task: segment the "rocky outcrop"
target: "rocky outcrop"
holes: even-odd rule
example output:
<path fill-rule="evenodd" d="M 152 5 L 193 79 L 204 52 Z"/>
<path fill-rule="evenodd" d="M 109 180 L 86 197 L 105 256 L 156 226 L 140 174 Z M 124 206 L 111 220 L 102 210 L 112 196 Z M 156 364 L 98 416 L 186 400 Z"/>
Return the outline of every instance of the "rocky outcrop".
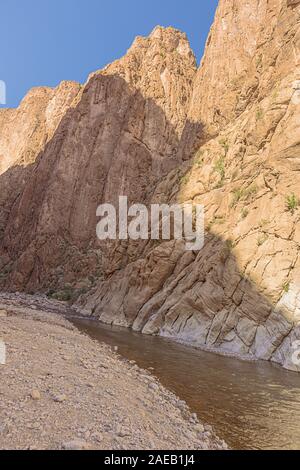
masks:
<path fill-rule="evenodd" d="M 147 38 L 137 37 L 126 55 L 121 59 L 109 65 L 100 73 L 106 75 L 116 75 L 123 78 L 127 83 L 140 91 L 144 98 L 153 100 L 163 110 L 167 120 L 173 125 L 180 137 L 185 124 L 196 70 L 196 59 L 185 34 L 173 28 L 163 28 L 158 25 Z"/>
<path fill-rule="evenodd" d="M 61 120 L 80 92 L 81 86 L 74 82 L 63 82 L 55 89 L 45 87 L 33 88 L 25 97 L 18 108 L 14 109 L 0 109 L 0 175 L 14 165 L 21 165 L 26 166 L 35 162 L 37 155 L 44 149 L 47 142 L 51 139 Z"/>
<path fill-rule="evenodd" d="M 205 55 L 198 72 L 186 36 L 171 28 L 156 28 L 148 38 L 138 38 L 125 57 L 92 75 L 80 94 L 75 107 L 68 111 L 37 161 L 19 196 L 13 201 L 0 246 L 0 269 L 2 273 L 2 287 L 17 290 L 53 290 L 61 299 L 81 295 L 77 307 L 83 312 L 107 323 L 125 326 L 144 333 L 162 335 L 215 351 L 274 361 L 294 370 L 300 369 L 292 360 L 294 342 L 300 338 L 299 189 L 299 157 L 300 53 L 299 2 L 256 0 L 247 1 L 221 0 L 208 41 Z M 160 243 L 142 241 L 99 243 L 95 235 L 97 205 L 104 202 L 116 203 L 119 195 L 128 195 L 129 203 L 174 202 L 202 203 L 206 211 L 206 242 L 201 252 L 187 252 L 182 242 L 171 241 Z"/>

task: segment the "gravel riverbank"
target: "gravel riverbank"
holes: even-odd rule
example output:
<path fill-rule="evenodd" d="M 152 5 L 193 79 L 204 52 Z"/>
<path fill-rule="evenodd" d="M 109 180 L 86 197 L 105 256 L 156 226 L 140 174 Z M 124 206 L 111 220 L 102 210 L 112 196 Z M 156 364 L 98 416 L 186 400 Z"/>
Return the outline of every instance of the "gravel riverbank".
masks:
<path fill-rule="evenodd" d="M 45 305 L 46 311 L 39 308 L 40 303 L 21 297 L 0 295 L 0 339 L 5 342 L 7 352 L 6 365 L 0 365 L 0 449 L 127 449 L 165 450 L 188 449 L 226 449 L 226 444 L 215 436 L 211 427 L 200 423 L 196 416 L 190 413 L 185 403 L 159 384 L 157 380 L 148 372 L 122 358 L 107 345 L 98 343 L 80 332 L 62 316 L 54 312 L 59 304 Z"/>

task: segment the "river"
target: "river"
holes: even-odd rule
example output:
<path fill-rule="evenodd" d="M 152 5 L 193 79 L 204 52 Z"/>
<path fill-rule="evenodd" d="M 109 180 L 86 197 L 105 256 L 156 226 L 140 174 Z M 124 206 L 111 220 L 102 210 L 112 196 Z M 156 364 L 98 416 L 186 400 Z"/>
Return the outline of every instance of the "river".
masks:
<path fill-rule="evenodd" d="M 163 385 L 187 402 L 192 411 L 196 413 L 201 421 L 213 426 L 218 435 L 233 449 L 300 449 L 300 375 L 285 370 L 273 364 L 265 362 L 246 362 L 198 350 L 158 337 L 145 336 L 125 329 L 106 326 L 94 321 L 77 319 L 73 321 L 78 328 L 93 338 L 118 348 L 119 354 L 129 360 L 133 360 L 142 368 L 150 370 L 160 381 Z"/>

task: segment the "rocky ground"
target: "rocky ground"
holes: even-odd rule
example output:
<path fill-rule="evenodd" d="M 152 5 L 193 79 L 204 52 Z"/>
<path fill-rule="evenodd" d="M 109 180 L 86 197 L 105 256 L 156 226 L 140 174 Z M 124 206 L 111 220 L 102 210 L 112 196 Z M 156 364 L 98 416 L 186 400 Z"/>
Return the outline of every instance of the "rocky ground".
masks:
<path fill-rule="evenodd" d="M 5 342 L 7 349 L 6 365 L 0 365 L 0 449 L 127 449 L 168 449 L 219 449 L 226 448 L 225 444 L 214 435 L 212 428 L 201 424 L 195 415 L 190 413 L 185 403 L 164 388 L 146 371 L 120 357 L 105 344 L 101 345 L 81 333 L 63 317 L 54 311 L 61 312 L 67 309 L 61 304 L 48 301 L 44 298 L 27 300 L 26 296 L 0 296 L 0 338 Z"/>

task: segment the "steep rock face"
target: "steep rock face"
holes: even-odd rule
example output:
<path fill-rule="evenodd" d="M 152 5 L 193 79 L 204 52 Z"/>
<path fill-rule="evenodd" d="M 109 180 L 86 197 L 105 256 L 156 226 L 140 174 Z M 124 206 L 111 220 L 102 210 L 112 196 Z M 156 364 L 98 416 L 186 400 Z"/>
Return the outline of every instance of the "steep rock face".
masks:
<path fill-rule="evenodd" d="M 239 116 L 249 107 L 253 107 L 271 93 L 275 93 L 279 83 L 283 79 L 296 79 L 295 67 L 299 67 L 299 1 L 279 0 L 264 1 L 258 0 L 242 1 L 234 0 L 220 1 L 215 21 L 208 38 L 206 50 L 202 63 L 197 75 L 195 83 L 190 114 L 191 119 L 202 121 L 206 128 L 208 134 L 213 135 L 217 134 L 229 123 Z"/>
<path fill-rule="evenodd" d="M 16 289 L 30 289 L 55 287 L 77 282 L 77 287 L 82 285 L 81 278 L 89 285 L 103 273 L 103 255 L 107 260 L 107 264 L 112 265 L 115 251 L 124 250 L 115 262 L 124 264 L 129 257 L 138 258 L 139 250 L 128 252 L 127 247 L 105 247 L 102 251 L 95 235 L 97 206 L 103 202 L 117 202 L 119 194 L 127 195 L 130 202 L 149 202 L 155 187 L 162 177 L 179 164 L 177 150 L 188 108 L 196 66 L 194 57 L 184 34 L 170 28 L 165 29 L 158 27 L 149 38 L 136 40 L 125 58 L 92 75 L 84 89 L 76 106 L 65 115 L 53 137 L 46 146 L 20 195 L 15 202 L 3 237 L 1 259 L 4 271 L 3 284 Z"/>
<path fill-rule="evenodd" d="M 187 109 L 189 105 L 196 68 L 196 59 L 185 34 L 173 28 L 164 28 L 157 26 L 148 38 L 137 37 L 126 55 L 121 59 L 107 66 L 101 73 L 109 75 L 115 74 L 121 77 L 129 84 L 140 90 L 141 94 L 146 98 L 153 98 L 155 103 L 163 109 L 166 117 L 171 123 L 180 135 L 186 123 Z"/>
<path fill-rule="evenodd" d="M 22 191 L 29 175 L 33 170 L 34 163 L 39 155 L 53 136 L 61 120 L 69 108 L 76 103 L 76 100 L 80 94 L 81 86 L 74 82 L 63 82 L 56 88 L 34 88 L 27 94 L 18 108 L 14 109 L 0 109 L 0 177 L 1 181 L 0 202 L 0 241 L 3 235 L 12 206 Z"/>
<path fill-rule="evenodd" d="M 79 304 L 87 311 L 105 322 L 129 327 L 147 334 L 159 334 L 209 349 L 275 361 L 294 370 L 300 369 L 292 361 L 294 342 L 300 337 L 299 244 L 298 230 L 299 212 L 296 201 L 300 198 L 298 166 L 300 137 L 299 60 L 299 2 L 292 4 L 283 1 L 237 2 L 223 0 L 219 7 L 203 63 L 196 78 L 188 121 L 203 124 L 206 138 L 219 134 L 201 147 L 192 160 L 190 168 L 185 165 L 172 172 L 157 188 L 152 201 L 204 203 L 206 214 L 207 235 L 204 249 L 197 253 L 187 253 L 180 242 L 163 243 L 103 282 Z M 237 85 L 229 87 L 232 76 L 237 78 Z M 223 118 L 215 112 L 218 108 L 222 110 Z M 193 138 L 193 133 L 188 133 L 188 138 Z M 250 82 L 255 79 L 253 88 Z"/>

